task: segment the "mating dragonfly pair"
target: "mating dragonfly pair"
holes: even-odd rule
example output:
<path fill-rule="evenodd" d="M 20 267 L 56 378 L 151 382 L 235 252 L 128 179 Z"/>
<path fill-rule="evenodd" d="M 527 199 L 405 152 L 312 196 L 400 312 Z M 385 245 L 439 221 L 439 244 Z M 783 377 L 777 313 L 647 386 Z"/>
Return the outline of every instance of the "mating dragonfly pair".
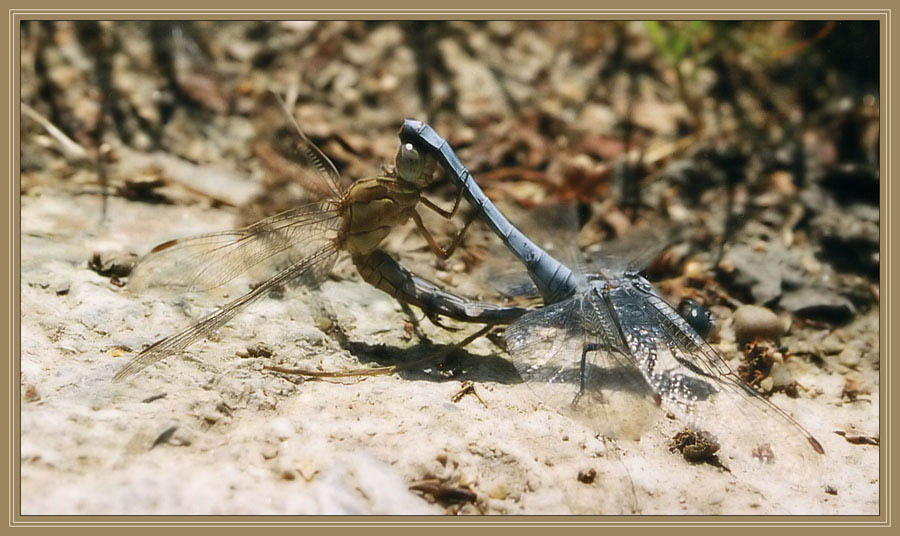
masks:
<path fill-rule="evenodd" d="M 257 265 L 285 266 L 277 274 L 185 329 L 147 347 L 115 376 L 119 380 L 185 348 L 226 324 L 244 308 L 283 285 L 298 282 L 314 288 L 330 273 L 341 250 L 348 252 L 364 280 L 404 303 L 420 307 L 436 324 L 441 316 L 489 326 L 508 324 L 505 334 L 506 346 L 520 375 L 545 404 L 590 425 L 597 433 L 639 436 L 660 412 L 660 404 L 690 428 L 706 430 L 721 442 L 720 455 L 731 469 L 768 466 L 783 477 L 786 470 L 803 482 L 824 450 L 818 441 L 791 416 L 745 384 L 692 326 L 659 296 L 651 284 L 626 262 L 615 262 L 576 272 L 549 254 L 513 226 L 484 194 L 447 142 L 428 125 L 411 119 L 404 122 L 394 168 L 380 177 L 361 179 L 345 190 L 333 164 L 304 134 L 285 105 L 298 135 L 298 151 L 329 194 L 326 199 L 278 214 L 240 230 L 204 235 L 162 243 L 138 264 L 129 283 L 133 288 L 160 285 L 188 292 L 217 288 Z M 452 253 L 475 216 L 483 220 L 523 264 L 542 297 L 545 305 L 532 310 L 472 301 L 445 290 L 405 269 L 379 247 L 392 228 L 412 219 L 433 252 L 444 259 Z M 421 204 L 448 219 L 454 216 L 463 197 L 474 209 L 473 215 L 446 250 L 439 247 L 416 210 Z M 438 164 L 460 189 L 451 211 L 443 210 L 422 195 L 433 179 Z"/>

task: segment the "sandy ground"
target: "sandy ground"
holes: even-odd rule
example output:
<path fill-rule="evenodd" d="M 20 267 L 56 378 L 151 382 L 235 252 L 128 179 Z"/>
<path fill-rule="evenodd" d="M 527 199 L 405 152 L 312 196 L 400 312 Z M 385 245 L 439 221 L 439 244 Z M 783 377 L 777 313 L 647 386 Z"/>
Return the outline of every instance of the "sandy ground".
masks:
<path fill-rule="evenodd" d="M 321 315 L 304 294 L 259 303 L 209 340 L 119 383 L 111 377 L 142 346 L 183 326 L 214 302 L 131 294 L 86 267 L 92 252 L 106 250 L 144 251 L 171 237 L 233 227 L 238 221 L 230 210 L 138 203 L 111 198 L 106 222 L 99 223 L 100 198 L 47 191 L 22 198 L 22 353 L 21 478 L 22 514 L 441 514 L 447 512 L 498 514 L 766 514 L 777 513 L 878 514 L 878 446 L 851 443 L 836 431 L 878 435 L 877 309 L 836 333 L 821 332 L 796 336 L 874 340 L 874 349 L 850 364 L 873 389 L 856 402 L 841 401 L 845 367 L 834 357 L 822 357 L 827 366 L 807 367 L 800 377 L 805 393 L 795 400 L 778 393 L 772 399 L 798 418 L 822 441 L 826 454 L 818 479 L 799 486 L 784 486 L 776 477 L 730 473 L 708 464 L 690 464 L 666 446 L 673 425 L 664 419 L 638 441 L 601 440 L 591 430 L 542 406 L 519 380 L 506 355 L 482 338 L 458 356 L 450 374 L 429 368 L 360 380 L 290 381 L 262 369 L 268 363 L 337 369 L 416 358 L 431 350 L 404 336 L 404 317 L 394 300 L 354 279 L 328 280 L 323 293 L 352 344 L 352 353 L 319 329 Z M 274 357 L 241 358 L 236 353 L 259 341 L 274 349 Z M 443 500 L 411 488 L 429 479 L 443 485 Z M 432 339 L 445 344 L 465 337 L 425 326 Z M 477 393 L 454 398 L 468 379 Z M 473 492 L 475 500 L 454 505 L 453 497 Z"/>

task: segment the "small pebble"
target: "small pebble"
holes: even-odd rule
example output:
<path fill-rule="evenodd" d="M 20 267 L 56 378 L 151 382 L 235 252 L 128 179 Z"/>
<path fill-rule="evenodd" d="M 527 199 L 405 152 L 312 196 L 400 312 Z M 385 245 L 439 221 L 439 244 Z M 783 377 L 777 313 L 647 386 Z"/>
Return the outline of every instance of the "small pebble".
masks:
<path fill-rule="evenodd" d="M 332 328 L 334 324 L 332 320 L 328 317 L 323 315 L 316 318 L 316 324 L 319 330 L 326 332 Z"/>
<path fill-rule="evenodd" d="M 167 442 L 171 445 L 176 446 L 182 446 L 186 447 L 192 445 L 193 441 L 193 433 L 188 430 L 184 429 L 178 429 Z"/>
<path fill-rule="evenodd" d="M 296 475 L 295 471 L 288 469 L 286 469 L 281 472 L 281 478 L 285 480 L 291 481 L 296 479 Z"/>
<path fill-rule="evenodd" d="M 498 484 L 488 487 L 488 496 L 494 499 L 501 500 L 506 499 L 508 495 L 508 491 L 503 483 L 496 483 Z"/>
<path fill-rule="evenodd" d="M 157 437 L 150 448 L 150 450 L 160 445 L 168 443 L 171 438 L 178 428 L 178 426 L 170 426 L 157 436 Z"/>
<path fill-rule="evenodd" d="M 796 381 L 790 371 L 784 363 L 782 358 L 780 359 L 776 359 L 769 372 L 768 378 L 772 380 L 773 384 L 773 388 L 781 388 L 789 386 Z"/>
<path fill-rule="evenodd" d="M 220 414 L 210 413 L 205 413 L 203 416 L 204 421 L 209 425 L 213 425 L 218 422 L 220 418 Z"/>
<path fill-rule="evenodd" d="M 851 344 L 843 349 L 838 356 L 838 360 L 840 364 L 849 368 L 858 368 L 861 360 L 861 354 L 859 350 L 856 346 Z"/>
<path fill-rule="evenodd" d="M 596 478 L 597 474 L 596 470 L 592 468 L 588 469 L 579 471 L 577 479 L 582 483 L 589 484 L 593 483 Z"/>
<path fill-rule="evenodd" d="M 837 354 L 843 351 L 846 345 L 845 339 L 838 334 L 838 332 L 834 332 L 825 337 L 821 342 L 819 350 L 825 354 Z"/>
<path fill-rule="evenodd" d="M 856 308 L 849 299 L 835 292 L 825 288 L 808 287 L 787 293 L 779 300 L 779 305 L 796 316 L 840 323 L 848 321 L 856 314 Z"/>
<path fill-rule="evenodd" d="M 26 386 L 24 394 L 24 399 L 29 402 L 34 402 L 40 400 L 41 397 L 38 391 L 34 385 L 30 384 Z"/>
<path fill-rule="evenodd" d="M 780 338 L 784 331 L 783 325 L 780 318 L 772 311 L 763 307 L 752 305 L 742 305 L 733 314 L 733 324 L 736 341 L 740 344 L 750 342 L 756 338 L 776 341 Z"/>
<path fill-rule="evenodd" d="M 101 275 L 106 276 L 111 276 L 124 277 L 129 275 L 139 259 L 135 253 L 117 251 L 115 252 L 94 252 L 89 263 L 89 268 Z"/>
<path fill-rule="evenodd" d="M 271 357 L 274 355 L 274 351 L 266 343 L 259 342 L 247 347 L 246 349 L 237 352 L 238 357 L 244 358 L 259 357 Z"/>

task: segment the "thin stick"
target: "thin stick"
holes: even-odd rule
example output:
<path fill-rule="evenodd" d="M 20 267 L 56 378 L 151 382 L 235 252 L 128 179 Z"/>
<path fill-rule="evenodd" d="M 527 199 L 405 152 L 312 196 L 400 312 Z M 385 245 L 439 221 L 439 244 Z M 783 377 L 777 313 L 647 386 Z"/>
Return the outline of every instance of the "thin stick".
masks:
<path fill-rule="evenodd" d="M 486 326 L 459 342 L 449 346 L 437 353 L 415 361 L 399 365 L 347 370 L 349 371 L 318 371 L 299 368 L 289 368 L 277 366 L 264 366 L 263 369 L 286 374 L 327 378 L 361 376 L 372 376 L 395 373 L 415 367 L 421 364 L 439 360 L 444 358 L 451 352 L 464 347 L 489 332 L 494 326 L 492 324 Z"/>
<path fill-rule="evenodd" d="M 79 144 L 69 137 L 47 119 L 34 109 L 25 103 L 21 103 L 21 109 L 24 115 L 28 116 L 43 127 L 51 137 L 55 139 L 60 144 L 63 151 L 68 157 L 78 161 L 86 160 L 88 157 L 88 152 Z"/>

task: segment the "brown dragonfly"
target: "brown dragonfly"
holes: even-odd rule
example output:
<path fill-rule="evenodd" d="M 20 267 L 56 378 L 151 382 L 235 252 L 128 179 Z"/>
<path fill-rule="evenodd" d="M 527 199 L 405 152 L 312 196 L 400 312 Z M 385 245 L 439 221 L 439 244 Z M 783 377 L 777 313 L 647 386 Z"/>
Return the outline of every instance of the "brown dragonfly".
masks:
<path fill-rule="evenodd" d="M 282 212 L 241 229 L 207 234 L 168 241 L 157 246 L 137 264 L 128 283 L 133 291 L 156 286 L 186 293 L 212 290 L 261 265 L 279 270 L 249 291 L 180 331 L 158 341 L 143 350 L 115 375 L 116 381 L 125 378 L 160 360 L 179 352 L 223 326 L 250 304 L 286 285 L 299 283 L 310 288 L 316 288 L 332 270 L 341 251 L 349 253 L 355 266 L 365 281 L 395 297 L 402 303 L 418 306 L 438 326 L 440 316 L 487 325 L 508 324 L 526 311 L 521 309 L 471 301 L 449 292 L 405 269 L 379 247 L 393 228 L 411 219 L 436 256 L 446 259 L 454 252 L 474 218 L 469 219 L 447 248 L 441 248 L 424 224 L 417 208 L 423 205 L 446 219 L 452 219 L 459 207 L 462 189 L 450 210 L 445 210 L 423 196 L 423 189 L 435 181 L 436 160 L 407 143 L 402 143 L 396 155 L 393 170 L 386 170 L 382 176 L 360 179 L 344 190 L 336 167 L 303 132 L 287 105 L 279 99 L 297 135 L 295 153 L 325 194 L 324 199 Z"/>

